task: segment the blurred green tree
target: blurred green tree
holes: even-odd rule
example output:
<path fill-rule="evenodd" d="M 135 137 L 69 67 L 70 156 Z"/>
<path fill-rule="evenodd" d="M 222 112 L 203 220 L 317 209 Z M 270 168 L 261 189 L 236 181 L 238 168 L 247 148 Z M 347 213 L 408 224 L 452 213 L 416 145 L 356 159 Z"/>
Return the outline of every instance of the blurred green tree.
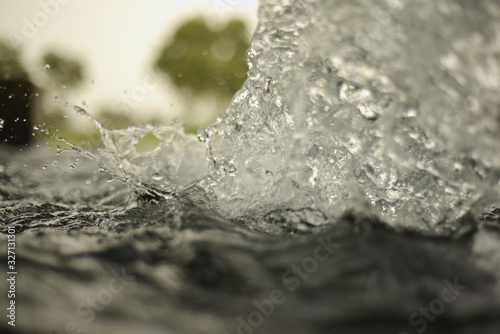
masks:
<path fill-rule="evenodd" d="M 184 105 L 181 109 L 183 113 L 181 118 L 186 127 L 186 132 L 195 132 L 200 127 L 205 127 L 221 112 L 228 106 L 236 91 L 240 89 L 245 81 L 248 68 L 246 62 L 246 52 L 249 47 L 249 35 L 245 23 L 241 20 L 236 19 L 228 22 L 224 25 L 219 25 L 220 29 L 212 29 L 203 18 L 195 18 L 184 23 L 176 31 L 172 39 L 166 41 L 154 65 L 156 70 L 167 75 L 182 94 Z"/>
<path fill-rule="evenodd" d="M 0 41 L 0 80 L 20 80 L 25 81 L 29 80 L 28 74 L 22 65 L 21 66 L 19 50 L 8 45 L 8 43 Z"/>
<path fill-rule="evenodd" d="M 54 84 L 59 87 L 66 86 L 70 87 L 74 87 L 78 85 L 83 81 L 84 77 L 83 71 L 83 67 L 79 61 L 69 58 L 65 58 L 53 52 L 48 52 L 42 57 L 42 61 L 44 65 L 47 70 L 47 76 L 50 82 Z"/>
<path fill-rule="evenodd" d="M 167 43 L 162 50 L 155 64 L 157 69 L 161 72 L 168 74 L 176 86 L 183 89 L 190 89 L 193 93 L 206 92 L 211 92 L 223 97 L 233 95 L 242 85 L 246 78 L 247 67 L 245 59 L 246 52 L 249 46 L 249 40 L 245 23 L 240 20 L 233 20 L 229 22 L 221 30 L 214 30 L 208 27 L 204 19 L 196 18 L 185 23 L 176 30 L 173 40 Z"/>

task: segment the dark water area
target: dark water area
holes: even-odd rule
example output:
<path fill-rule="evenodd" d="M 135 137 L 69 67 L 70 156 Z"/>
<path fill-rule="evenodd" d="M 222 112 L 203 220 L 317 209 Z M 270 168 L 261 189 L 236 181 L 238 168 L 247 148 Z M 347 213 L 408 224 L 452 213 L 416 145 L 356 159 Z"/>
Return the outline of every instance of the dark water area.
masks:
<path fill-rule="evenodd" d="M 100 196 L 91 196 L 85 191 L 86 178 L 95 167 L 92 161 L 83 160 L 78 168 L 40 168 L 49 152 L 40 155 L 33 151 L 2 155 L 0 222 L 2 250 L 6 251 L 8 228 L 15 228 L 17 278 L 15 286 L 17 318 L 15 327 L 7 326 L 5 318 L 0 325 L 4 333 L 160 333 L 421 333 L 484 333 L 498 333 L 500 328 L 500 224 L 498 208 L 478 223 L 464 220 L 461 228 L 439 236 L 427 235 L 420 232 L 397 231 L 374 217 L 350 214 L 331 220 L 317 210 L 276 210 L 263 216 L 249 216 L 237 219 L 226 219 L 214 210 L 210 193 L 195 185 L 169 199 L 136 194 L 118 182 L 108 182 L 107 176 L 94 173 L 91 187 L 99 189 Z M 44 175 L 55 178 L 61 192 L 48 200 Z M 2 291 L 10 290 L 6 280 L 2 280 Z M 2 293 L 2 305 L 7 305 L 7 294 Z M 68 191 L 80 193 L 73 198 L 63 192 Z"/>

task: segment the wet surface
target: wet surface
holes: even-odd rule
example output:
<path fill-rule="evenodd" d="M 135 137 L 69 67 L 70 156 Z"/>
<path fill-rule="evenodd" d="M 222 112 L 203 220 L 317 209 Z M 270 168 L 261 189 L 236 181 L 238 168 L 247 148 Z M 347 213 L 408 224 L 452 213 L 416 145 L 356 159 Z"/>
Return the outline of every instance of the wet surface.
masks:
<path fill-rule="evenodd" d="M 111 200 L 103 190 L 104 204 L 95 204 L 103 199 L 44 201 L 45 184 L 37 181 L 37 173 L 51 174 L 51 169 L 36 171 L 25 167 L 22 182 L 32 188 L 15 188 L 17 174 L 9 175 L 11 162 L 4 158 L 2 164 L 6 166 L 2 181 L 3 199 L 0 208 L 3 250 L 7 248 L 7 226 L 13 226 L 16 231 L 16 256 L 17 268 L 16 299 L 18 314 L 15 328 L 18 333 L 65 333 L 65 326 L 77 326 L 85 333 L 239 333 L 246 333 L 243 327 L 253 325 L 256 333 L 373 333 L 406 331 L 413 333 L 427 325 L 427 333 L 497 333 L 499 328 L 500 301 L 500 224 L 494 210 L 479 224 L 463 224 L 471 227 L 436 236 L 408 231 L 396 231 L 374 217 L 347 214 L 333 220 L 315 210 L 276 210 L 263 217 L 254 216 L 231 220 L 225 219 L 210 206 L 213 199 L 199 187 L 193 186 L 172 199 L 155 200 L 109 182 L 106 177 L 92 182 L 94 187 L 126 193 Z M 62 176 L 65 185 L 85 196 L 85 180 L 76 177 L 92 170 L 94 163 L 82 161 L 80 167 Z M 41 165 L 34 152 L 21 153 L 29 166 Z M 418 313 L 414 318 L 414 327 L 409 322 L 409 317 L 421 307 L 429 309 L 430 321 Z M 457 288 L 451 292 L 442 292 L 451 285 Z M 2 281 L 2 290 L 7 292 L 8 286 Z M 238 316 L 248 325 L 240 325 Z M 443 298 L 450 302 L 434 302 Z"/>
<path fill-rule="evenodd" d="M 74 112 L 93 120 L 103 137 L 100 148 L 85 149 L 60 139 L 66 149 L 24 148 L 0 148 L 0 242 L 2 250 L 15 250 L 15 273 L 0 281 L 2 306 L 16 300 L 15 328 L 5 318 L 0 324 L 3 333 L 353 333 L 472 333 L 495 334 L 500 332 L 500 239 L 499 176 L 499 82 L 492 79 L 500 67 L 498 55 L 500 9 L 496 1 L 469 2 L 445 0 L 427 3 L 407 1 L 266 1 L 261 2 L 260 20 L 248 56 L 250 72 L 244 87 L 235 96 L 229 110 L 196 136 L 186 135 L 179 126 L 138 126 L 115 130 L 106 129 L 84 109 L 74 105 Z M 156 146 L 141 150 L 140 140 L 149 135 L 158 138 Z"/>

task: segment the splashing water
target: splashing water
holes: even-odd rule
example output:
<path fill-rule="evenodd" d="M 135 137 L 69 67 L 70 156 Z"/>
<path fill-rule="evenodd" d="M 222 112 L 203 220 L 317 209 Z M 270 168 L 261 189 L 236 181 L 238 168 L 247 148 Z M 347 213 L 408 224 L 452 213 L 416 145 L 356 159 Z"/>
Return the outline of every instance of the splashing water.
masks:
<path fill-rule="evenodd" d="M 198 131 L 198 140 L 205 144 L 209 163 L 207 170 L 203 161 L 203 150 L 194 138 L 173 127 L 134 127 L 114 131 L 106 129 L 94 119 L 102 134 L 104 147 L 98 156 L 86 151 L 84 155 L 97 160 L 106 171 L 137 188 L 149 184 L 165 191 L 174 191 L 209 174 L 213 181 L 212 189 L 223 214 L 232 218 L 247 214 L 262 215 L 276 208 L 313 208 L 335 216 L 348 210 L 373 211 L 389 224 L 431 230 L 441 223 L 454 224 L 471 211 L 476 217 L 489 204 L 499 202 L 500 145 L 500 61 L 496 55 L 500 47 L 499 26 L 495 19 L 500 9 L 497 3 L 465 4 L 443 1 L 420 8 L 420 4 L 410 1 L 364 2 L 336 1 L 328 4 L 318 1 L 304 3 L 263 1 L 260 10 L 260 21 L 248 53 L 249 77 L 226 111 L 207 129 Z M 153 150 L 142 152 L 137 149 L 138 141 L 149 133 L 160 141 Z M 89 116 L 81 107 L 74 107 L 77 112 Z M 447 24 L 436 30 L 442 21 Z"/>
<path fill-rule="evenodd" d="M 499 203 L 500 154 L 500 5 L 497 1 L 321 0 L 261 0 L 258 25 L 248 54 L 249 76 L 225 113 L 195 136 L 186 134 L 180 126 L 137 126 L 116 130 L 107 129 L 84 109 L 75 105 L 75 112 L 94 121 L 102 136 L 102 146 L 87 150 L 62 139 L 71 149 L 58 149 L 57 157 L 48 157 L 47 152 L 31 149 L 16 153 L 0 146 L 0 227 L 16 230 L 16 255 L 20 265 L 17 290 L 20 332 L 64 332 L 68 327 L 90 333 L 320 333 L 407 333 L 422 329 L 407 321 L 433 298 L 443 296 L 444 281 L 467 289 L 433 322 L 417 316 L 415 323 L 426 322 L 427 333 L 443 333 L 448 326 L 456 333 L 498 333 L 500 308 L 500 209 L 486 206 Z M 118 272 L 124 289 L 115 293 Z M 98 311 L 87 300 L 104 301 Z M 428 307 L 431 312 L 439 305 L 435 298 Z M 280 302 L 270 304 L 281 291 Z M 0 290 L 8 290 L 5 279 Z"/>
<path fill-rule="evenodd" d="M 500 39 L 498 19 L 500 5 L 495 1 L 473 2 L 440 1 L 423 5 L 417 1 L 306 1 L 263 1 L 260 10 L 260 21 L 248 54 L 249 78 L 234 98 L 229 110 L 218 118 L 205 132 L 211 174 L 216 182 L 215 191 L 227 215 L 237 216 L 247 211 L 278 206 L 318 208 L 336 215 L 349 208 L 367 210 L 364 201 L 389 223 L 421 228 L 432 228 L 438 223 L 455 221 L 471 210 L 480 210 L 499 199 L 500 151 Z"/>
<path fill-rule="evenodd" d="M 79 114 L 91 119 L 98 128 L 101 134 L 103 147 L 98 149 L 97 154 L 72 144 L 63 138 L 60 138 L 83 156 L 96 161 L 99 165 L 101 172 L 106 172 L 121 180 L 140 193 L 144 192 L 161 196 L 171 192 L 183 189 L 207 175 L 208 171 L 204 159 L 205 151 L 203 147 L 194 136 L 185 134 L 181 127 L 169 126 L 160 126 L 146 125 L 139 127 L 132 126 L 124 129 L 114 130 L 107 129 L 84 109 L 78 106 L 72 108 Z"/>

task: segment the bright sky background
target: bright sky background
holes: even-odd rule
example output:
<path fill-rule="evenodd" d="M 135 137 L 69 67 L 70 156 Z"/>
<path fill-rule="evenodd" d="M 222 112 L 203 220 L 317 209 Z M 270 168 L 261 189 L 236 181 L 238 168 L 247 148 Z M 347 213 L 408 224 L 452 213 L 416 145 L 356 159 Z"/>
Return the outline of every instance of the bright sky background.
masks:
<path fill-rule="evenodd" d="M 85 82 L 80 90 L 63 98 L 71 104 L 81 104 L 85 99 L 91 113 L 115 102 L 125 101 L 132 102 L 133 110 L 156 115 L 163 120 L 171 120 L 180 111 L 176 107 L 176 95 L 162 82 L 157 89 L 148 89 L 146 97 L 139 103 L 130 98 L 130 94 L 139 86 L 152 82 L 148 76 L 159 49 L 167 38 L 173 33 L 178 25 L 187 19 L 199 15 L 212 19 L 221 19 L 225 20 L 236 17 L 245 19 L 253 31 L 257 22 L 257 0 L 77 0 L 0 0 L 0 37 L 6 38 L 8 34 L 15 34 L 19 37 L 27 37 L 21 47 L 23 62 L 30 73 L 46 71 L 39 60 L 45 51 L 56 50 L 62 55 L 73 57 L 81 61 L 87 69 Z M 36 23 L 39 31 L 27 30 L 28 22 Z M 45 14 L 48 10 L 52 16 Z"/>

